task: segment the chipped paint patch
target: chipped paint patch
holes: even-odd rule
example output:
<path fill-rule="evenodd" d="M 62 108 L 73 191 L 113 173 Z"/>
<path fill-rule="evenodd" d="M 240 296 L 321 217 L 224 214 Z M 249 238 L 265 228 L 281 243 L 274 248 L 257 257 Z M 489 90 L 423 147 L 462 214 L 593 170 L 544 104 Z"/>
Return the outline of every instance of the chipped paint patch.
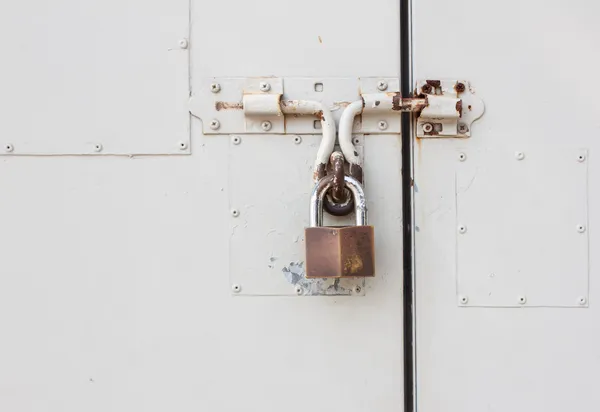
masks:
<path fill-rule="evenodd" d="M 290 262 L 289 265 L 282 268 L 282 272 L 286 280 L 291 284 L 302 288 L 302 295 L 309 296 L 329 296 L 352 295 L 364 295 L 365 285 L 365 278 L 327 278 L 307 279 L 305 276 L 304 262 Z M 356 293 L 356 286 L 360 286 L 361 293 Z"/>

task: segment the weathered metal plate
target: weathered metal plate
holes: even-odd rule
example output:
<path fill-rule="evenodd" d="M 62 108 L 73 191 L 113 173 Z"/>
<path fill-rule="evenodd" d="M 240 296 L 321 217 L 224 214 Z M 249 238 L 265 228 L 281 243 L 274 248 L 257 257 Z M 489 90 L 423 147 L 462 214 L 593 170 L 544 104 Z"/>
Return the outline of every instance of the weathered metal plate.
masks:
<path fill-rule="evenodd" d="M 321 139 L 321 135 L 303 135 L 299 141 L 292 135 L 272 135 L 250 136 L 245 135 L 230 143 L 229 157 L 230 251 L 229 268 L 232 293 L 238 295 L 365 295 L 365 278 L 331 279 L 305 279 L 305 255 L 304 230 L 308 224 L 309 200 L 313 186 L 312 171 L 314 159 Z M 324 224 L 337 225 L 353 225 L 353 215 L 342 218 L 336 218 L 326 215 Z M 362 136 L 356 136 L 358 148 L 362 156 Z"/>
<path fill-rule="evenodd" d="M 588 265 L 587 156 L 586 149 L 532 148 L 517 147 L 513 150 L 495 150 L 465 151 L 457 153 L 456 192 L 457 215 L 456 220 L 457 305 L 464 306 L 525 307 L 529 306 L 586 307 L 588 300 Z"/>
<path fill-rule="evenodd" d="M 150 3 L 142 0 L 94 0 L 90 1 L 64 0 L 44 3 L 41 9 L 26 2 L 4 2 L 0 4 L 0 45 L 3 55 L 3 63 L 0 69 L 0 110 L 2 117 L 0 124 L 0 155 L 123 154 L 184 154 L 190 152 L 190 119 L 187 106 L 189 95 L 189 0 Z"/>

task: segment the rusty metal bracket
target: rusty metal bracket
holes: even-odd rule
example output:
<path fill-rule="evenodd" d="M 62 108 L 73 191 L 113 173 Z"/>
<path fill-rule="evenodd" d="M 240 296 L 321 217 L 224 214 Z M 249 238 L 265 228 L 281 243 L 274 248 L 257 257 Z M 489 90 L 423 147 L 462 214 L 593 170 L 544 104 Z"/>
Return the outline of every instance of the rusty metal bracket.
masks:
<path fill-rule="evenodd" d="M 423 80 L 417 82 L 415 96 L 426 99 L 427 103 L 418 115 L 417 120 L 416 134 L 417 138 L 463 138 L 470 137 L 472 123 L 484 114 L 484 102 L 476 95 L 469 82 L 462 80 Z"/>

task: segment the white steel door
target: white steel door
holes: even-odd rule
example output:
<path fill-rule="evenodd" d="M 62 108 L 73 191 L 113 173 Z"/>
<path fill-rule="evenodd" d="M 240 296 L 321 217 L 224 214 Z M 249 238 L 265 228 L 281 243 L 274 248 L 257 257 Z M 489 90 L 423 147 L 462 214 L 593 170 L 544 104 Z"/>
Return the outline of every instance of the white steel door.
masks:
<path fill-rule="evenodd" d="M 600 308 L 597 297 L 599 243 L 596 211 L 600 202 L 599 165 L 600 104 L 596 96 L 596 75 L 600 69 L 598 3 L 587 1 L 505 1 L 501 2 L 421 0 L 413 3 L 413 79 L 466 79 L 485 104 L 485 114 L 471 126 L 471 138 L 430 138 L 414 140 L 414 206 L 417 406 L 419 412 L 542 411 L 597 410 L 600 405 L 597 383 L 599 379 Z"/>

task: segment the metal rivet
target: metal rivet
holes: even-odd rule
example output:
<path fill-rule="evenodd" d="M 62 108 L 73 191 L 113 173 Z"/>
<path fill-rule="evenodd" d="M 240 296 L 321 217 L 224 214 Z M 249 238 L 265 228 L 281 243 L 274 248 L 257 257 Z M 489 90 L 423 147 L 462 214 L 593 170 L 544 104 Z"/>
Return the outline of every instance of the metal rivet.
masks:
<path fill-rule="evenodd" d="M 527 301 L 526 297 L 524 296 L 519 296 L 517 300 L 519 304 L 525 304 Z"/>
<path fill-rule="evenodd" d="M 429 133 L 433 131 L 433 125 L 430 123 L 424 123 L 422 127 L 424 133 Z"/>
<path fill-rule="evenodd" d="M 180 150 L 184 150 L 187 149 L 188 146 L 186 142 L 182 141 L 181 140 L 178 144 Z"/>
<path fill-rule="evenodd" d="M 267 92 L 271 89 L 271 85 L 269 83 L 265 82 L 260 82 L 260 83 L 259 87 L 261 91 L 266 92 Z"/>
<path fill-rule="evenodd" d="M 586 160 L 586 156 L 584 154 L 580 154 L 577 159 L 580 162 L 584 162 Z"/>
<path fill-rule="evenodd" d="M 461 234 L 463 234 L 467 232 L 467 227 L 464 225 L 460 225 L 458 228 L 458 232 Z"/>
<path fill-rule="evenodd" d="M 242 141 L 241 137 L 239 136 L 232 136 L 231 140 L 234 145 L 239 145 Z"/>
<path fill-rule="evenodd" d="M 187 39 L 184 38 L 179 40 L 179 47 L 183 49 L 187 49 L 189 44 Z"/>
<path fill-rule="evenodd" d="M 382 120 L 378 122 L 378 128 L 381 130 L 386 130 L 388 127 L 388 123 L 384 120 Z"/>
<path fill-rule="evenodd" d="M 583 296 L 582 296 L 578 298 L 578 301 L 579 305 L 585 305 L 587 301 L 585 297 Z"/>
<path fill-rule="evenodd" d="M 103 148 L 102 144 L 98 143 L 94 145 L 94 151 L 96 152 L 100 152 L 104 149 Z"/>
<path fill-rule="evenodd" d="M 7 152 L 11 152 L 15 149 L 14 148 L 12 144 L 6 144 L 5 147 L 5 151 Z"/>
<path fill-rule="evenodd" d="M 297 285 L 296 284 L 295 289 L 296 294 L 301 295 L 303 294 L 303 288 L 301 286 Z"/>
<path fill-rule="evenodd" d="M 468 302 L 468 297 L 466 296 L 459 296 L 459 302 L 462 304 L 467 304 Z"/>
<path fill-rule="evenodd" d="M 586 230 L 586 226 L 579 224 L 581 225 L 577 225 L 577 231 L 580 233 L 584 233 Z"/>
<path fill-rule="evenodd" d="M 212 83 L 210 87 L 212 93 L 219 93 L 221 91 L 221 87 L 219 83 Z"/>
<path fill-rule="evenodd" d="M 464 153 L 460 153 L 458 157 L 458 159 L 462 162 L 466 160 L 467 158 L 466 154 Z"/>
<path fill-rule="evenodd" d="M 231 215 L 234 217 L 238 217 L 240 214 L 239 210 L 237 209 L 232 209 L 231 211 Z"/>
<path fill-rule="evenodd" d="M 237 284 L 233 284 L 235 285 L 232 285 L 232 291 L 235 293 L 239 293 L 241 290 L 241 286 Z"/>
<path fill-rule="evenodd" d="M 377 84 L 377 89 L 381 91 L 383 91 L 387 90 L 388 87 L 388 83 L 386 81 L 382 80 L 379 80 Z"/>
<path fill-rule="evenodd" d="M 357 285 L 354 288 L 354 293 L 359 294 L 360 294 L 362 290 L 361 286 Z"/>
<path fill-rule="evenodd" d="M 525 156 L 526 155 L 522 152 L 516 152 L 515 154 L 515 158 L 518 160 L 523 160 Z"/>
<path fill-rule="evenodd" d="M 272 126 L 272 123 L 269 121 L 264 121 L 261 123 L 261 127 L 263 131 L 267 131 L 271 130 Z"/>
<path fill-rule="evenodd" d="M 354 144 L 359 144 L 360 143 L 360 139 L 356 138 L 354 140 Z"/>
<path fill-rule="evenodd" d="M 464 123 L 459 123 L 458 126 L 458 132 L 462 134 L 464 134 L 468 132 L 469 130 L 468 126 Z"/>
<path fill-rule="evenodd" d="M 214 119 L 210 122 L 210 128 L 213 130 L 218 130 L 220 127 L 220 122 L 218 120 Z"/>
<path fill-rule="evenodd" d="M 303 141 L 302 140 L 301 136 L 295 136 L 294 138 L 294 142 L 295 144 L 299 144 Z"/>

